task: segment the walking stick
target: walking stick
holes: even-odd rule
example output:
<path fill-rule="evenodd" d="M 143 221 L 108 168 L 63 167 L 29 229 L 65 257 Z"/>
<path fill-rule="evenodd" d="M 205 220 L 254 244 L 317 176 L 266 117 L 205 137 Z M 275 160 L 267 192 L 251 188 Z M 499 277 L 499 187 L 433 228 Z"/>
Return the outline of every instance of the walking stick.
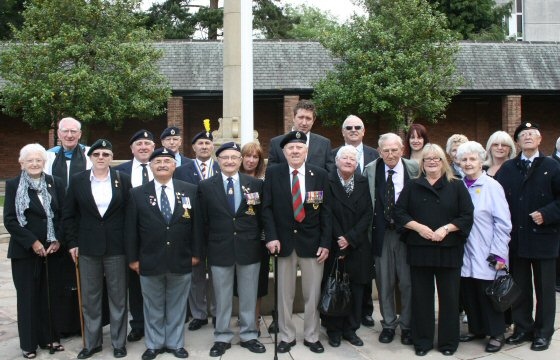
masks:
<path fill-rule="evenodd" d="M 44 260 L 45 264 L 46 285 L 47 293 L 48 320 L 49 329 L 50 343 L 49 353 L 54 355 L 55 351 L 53 341 L 54 336 L 53 335 L 52 313 L 51 308 L 50 284 L 49 278 L 49 274 L 48 255 L 46 255 Z"/>
<path fill-rule="evenodd" d="M 276 329 L 274 337 L 274 360 L 278 360 L 277 350 L 278 340 L 279 325 L 278 324 L 278 251 L 279 250 L 275 249 L 274 258 L 274 309 L 273 320 L 275 324 Z"/>
<path fill-rule="evenodd" d="M 79 267 L 79 258 L 77 255 L 76 258 L 75 267 L 76 271 L 77 289 L 78 295 L 79 313 L 81 330 L 81 334 L 83 346 L 84 349 L 85 347 L 84 324 L 83 313 L 82 305 L 81 288 L 81 284 L 80 279 L 81 279 Z"/>

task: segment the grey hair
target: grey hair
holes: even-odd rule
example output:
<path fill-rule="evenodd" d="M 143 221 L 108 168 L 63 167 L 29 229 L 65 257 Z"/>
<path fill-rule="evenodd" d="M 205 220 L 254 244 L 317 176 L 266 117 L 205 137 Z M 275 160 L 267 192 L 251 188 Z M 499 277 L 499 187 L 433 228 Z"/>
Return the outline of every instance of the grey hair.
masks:
<path fill-rule="evenodd" d="M 465 135 L 461 134 L 452 134 L 448 139 L 446 145 L 446 153 L 451 156 L 451 153 L 453 145 L 458 144 L 456 143 L 460 144 L 464 143 L 468 141 L 468 139 Z"/>
<path fill-rule="evenodd" d="M 353 155 L 356 159 L 357 160 L 358 155 L 358 151 L 354 146 L 350 145 L 344 145 L 346 146 L 341 146 L 337 152 L 335 158 L 335 160 L 337 160 L 345 154 Z"/>
<path fill-rule="evenodd" d="M 387 141 L 393 140 L 397 141 L 400 147 L 403 148 L 404 146 L 403 141 L 401 137 L 394 133 L 384 133 L 386 134 L 382 134 L 379 138 L 378 143 L 379 148 L 382 148 L 383 143 Z"/>
<path fill-rule="evenodd" d="M 47 160 L 47 152 L 45 148 L 41 145 L 37 143 L 30 143 L 32 144 L 28 144 L 21 148 L 19 157 L 18 161 L 21 162 L 25 161 L 26 158 L 31 154 L 35 153 L 39 153 L 42 159 L 46 162 Z"/>
<path fill-rule="evenodd" d="M 78 131 L 79 130 L 81 130 L 81 123 L 77 120 L 74 118 L 70 117 L 66 117 L 62 119 L 61 119 L 58 124 L 58 128 L 59 130 L 61 128 L 61 124 L 68 122 L 70 122 L 76 124 L 77 124 Z"/>
<path fill-rule="evenodd" d="M 364 127 L 364 124 L 362 120 L 358 116 L 354 115 L 348 115 L 347 117 L 342 124 L 342 127 L 343 131 L 345 126 L 346 126 L 348 120 L 355 119 L 360 121 L 362 127 Z"/>
<path fill-rule="evenodd" d="M 492 144 L 497 143 L 502 143 L 508 145 L 510 148 L 509 160 L 515 157 L 517 153 L 516 145 L 512 138 L 507 132 L 499 130 L 493 133 L 489 138 L 486 145 L 487 157 L 486 165 L 490 167 L 490 166 L 494 165 L 494 161 L 493 156 L 491 150 Z"/>
<path fill-rule="evenodd" d="M 559 137 L 556 142 L 556 150 L 559 151 L 560 151 L 560 137 Z"/>
<path fill-rule="evenodd" d="M 473 153 L 477 154 L 480 161 L 484 162 L 486 158 L 486 152 L 482 145 L 479 143 L 475 141 L 469 141 L 465 143 L 464 143 L 459 146 L 457 150 L 456 157 L 460 160 L 464 155 Z"/>

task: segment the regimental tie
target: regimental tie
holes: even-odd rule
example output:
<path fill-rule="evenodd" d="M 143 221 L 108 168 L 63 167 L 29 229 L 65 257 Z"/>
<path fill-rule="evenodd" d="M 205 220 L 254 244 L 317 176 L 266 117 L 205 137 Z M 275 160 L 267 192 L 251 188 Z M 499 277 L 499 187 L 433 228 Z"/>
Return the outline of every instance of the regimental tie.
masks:
<path fill-rule="evenodd" d="M 296 221 L 301 223 L 305 217 L 305 211 L 302 200 L 301 193 L 300 184 L 297 169 L 292 172 L 293 176 L 292 181 L 292 201 L 294 216 L 294 218 Z"/>
<path fill-rule="evenodd" d="M 206 167 L 206 163 L 202 162 L 200 164 L 200 172 L 201 170 L 202 179 L 206 179 L 207 174 L 206 176 L 207 171 Z"/>
<path fill-rule="evenodd" d="M 147 184 L 149 181 L 148 171 L 147 168 L 147 164 L 141 164 L 142 168 L 142 185 Z"/>
<path fill-rule="evenodd" d="M 227 200 L 230 210 L 232 214 L 235 214 L 235 202 L 234 185 L 232 177 L 228 177 L 227 180 L 227 189 L 226 194 Z"/>
<path fill-rule="evenodd" d="M 524 174 L 527 175 L 531 166 L 531 161 L 527 159 L 523 159 L 522 161 Z"/>
<path fill-rule="evenodd" d="M 395 204 L 395 188 L 393 180 L 393 175 L 395 171 L 391 169 L 388 170 L 388 175 L 386 183 L 386 205 L 384 209 L 384 216 L 386 220 L 390 223 L 394 223 L 393 216 L 393 212 Z"/>
<path fill-rule="evenodd" d="M 165 191 L 166 186 L 162 184 L 161 189 L 161 196 L 160 203 L 161 201 L 160 209 L 161 211 L 166 224 L 169 224 L 172 216 L 170 203 Z"/>

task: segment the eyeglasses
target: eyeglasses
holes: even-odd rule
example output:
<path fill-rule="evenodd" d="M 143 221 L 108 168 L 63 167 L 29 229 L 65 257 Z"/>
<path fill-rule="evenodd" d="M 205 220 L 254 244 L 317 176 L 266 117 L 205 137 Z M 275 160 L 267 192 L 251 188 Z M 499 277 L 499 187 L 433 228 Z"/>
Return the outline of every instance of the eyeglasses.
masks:
<path fill-rule="evenodd" d="M 111 153 L 103 152 L 93 152 L 91 156 L 95 158 L 101 157 L 106 158 L 107 158 L 113 155 Z"/>
<path fill-rule="evenodd" d="M 358 131 L 362 129 L 362 126 L 361 125 L 357 125 L 355 126 L 345 126 L 345 129 L 348 131 L 350 131 L 354 129 L 354 130 Z"/>
<path fill-rule="evenodd" d="M 241 159 L 241 157 L 239 156 L 218 156 L 218 158 L 225 161 L 232 160 L 236 161 L 237 160 Z"/>
<path fill-rule="evenodd" d="M 539 132 L 537 131 L 521 131 L 518 135 L 519 138 L 534 137 L 538 136 L 539 134 Z"/>
<path fill-rule="evenodd" d="M 59 132 L 65 135 L 69 134 L 74 135 L 78 134 L 81 130 L 77 129 L 59 129 Z"/>
<path fill-rule="evenodd" d="M 439 163 L 442 159 L 438 157 L 430 157 L 426 158 L 423 158 L 423 161 L 426 162 L 432 162 Z"/>

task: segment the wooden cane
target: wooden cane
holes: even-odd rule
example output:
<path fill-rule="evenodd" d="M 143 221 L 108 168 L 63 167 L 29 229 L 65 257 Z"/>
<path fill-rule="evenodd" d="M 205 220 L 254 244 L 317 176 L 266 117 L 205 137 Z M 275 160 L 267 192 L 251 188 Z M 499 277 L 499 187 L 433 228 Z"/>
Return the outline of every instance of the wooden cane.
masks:
<path fill-rule="evenodd" d="M 48 315 L 48 319 L 50 342 L 49 354 L 54 354 L 55 352 L 53 341 L 54 336 L 53 335 L 52 311 L 51 307 L 50 284 L 49 278 L 49 274 L 48 255 L 46 255 L 44 259 L 45 267 L 46 286 L 47 292 L 47 299 Z"/>
<path fill-rule="evenodd" d="M 79 314 L 80 319 L 81 333 L 83 348 L 85 348 L 84 322 L 83 315 L 82 303 L 81 288 L 81 281 L 80 283 L 81 277 L 79 267 L 79 258 L 80 257 L 76 256 L 75 268 L 76 270 L 77 290 L 78 294 Z"/>

